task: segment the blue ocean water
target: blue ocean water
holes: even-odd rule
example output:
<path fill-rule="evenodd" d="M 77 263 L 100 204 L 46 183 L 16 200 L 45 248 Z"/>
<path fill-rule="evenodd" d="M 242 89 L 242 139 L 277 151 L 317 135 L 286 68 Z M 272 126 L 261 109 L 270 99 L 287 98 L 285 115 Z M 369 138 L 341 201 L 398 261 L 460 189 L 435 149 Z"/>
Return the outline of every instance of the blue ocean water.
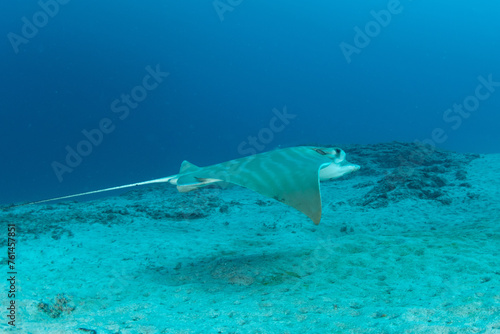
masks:
<path fill-rule="evenodd" d="M 184 159 L 202 166 L 278 147 L 313 143 L 364 144 L 397 140 L 411 142 L 418 140 L 461 152 L 491 153 L 500 151 L 500 86 L 499 3 L 491 1 L 473 3 L 468 1 L 438 2 L 427 0 L 375 1 L 254 1 L 238 0 L 125 2 L 121 1 L 29 0 L 21 2 L 2 2 L 0 6 L 1 64 L 1 122 L 0 203 L 30 201 L 97 189 L 175 174 Z"/>

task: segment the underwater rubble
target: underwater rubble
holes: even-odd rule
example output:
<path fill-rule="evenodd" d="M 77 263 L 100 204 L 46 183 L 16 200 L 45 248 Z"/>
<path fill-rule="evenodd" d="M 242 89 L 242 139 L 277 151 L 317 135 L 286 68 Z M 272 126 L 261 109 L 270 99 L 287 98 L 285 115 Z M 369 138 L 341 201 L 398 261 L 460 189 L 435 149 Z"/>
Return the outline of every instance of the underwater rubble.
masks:
<path fill-rule="evenodd" d="M 392 142 L 370 145 L 353 145 L 346 148 L 349 160 L 361 165 L 362 169 L 356 173 L 360 176 L 373 176 L 379 180 L 360 183 L 354 187 L 370 189 L 362 198 L 350 200 L 352 205 L 367 206 L 374 208 L 385 207 L 391 203 L 413 198 L 435 201 L 445 205 L 450 205 L 454 199 L 452 193 L 457 191 L 453 188 L 460 187 L 464 189 L 471 188 L 471 184 L 467 182 L 467 175 L 466 168 L 471 161 L 481 157 L 477 154 L 466 154 L 434 148 L 415 143 Z M 469 200 L 478 196 L 468 190 L 465 195 Z"/>

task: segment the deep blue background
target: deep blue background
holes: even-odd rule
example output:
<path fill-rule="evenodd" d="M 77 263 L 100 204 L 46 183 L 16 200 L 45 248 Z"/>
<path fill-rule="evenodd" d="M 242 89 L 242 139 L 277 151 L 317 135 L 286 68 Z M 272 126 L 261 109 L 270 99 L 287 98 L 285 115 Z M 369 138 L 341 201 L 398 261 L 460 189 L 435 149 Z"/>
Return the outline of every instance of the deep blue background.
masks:
<path fill-rule="evenodd" d="M 286 106 L 289 113 L 297 115 L 264 149 L 309 143 L 372 143 L 396 140 L 410 141 L 427 139 L 434 128 L 442 128 L 449 138 L 439 147 L 481 153 L 500 152 L 500 86 L 456 131 L 443 121 L 443 111 L 474 93 L 480 75 L 500 81 L 500 4 L 496 1 L 461 1 L 401 0 L 401 10 L 348 65 L 339 46 L 342 41 L 353 45 L 355 25 L 363 29 L 373 18 L 369 11 L 386 9 L 389 1 L 284 1 L 244 0 L 220 20 L 211 0 L 145 1 L 140 3 L 122 1 L 72 0 L 61 6 L 58 13 L 16 54 L 7 36 L 10 31 L 20 35 L 24 16 L 30 20 L 42 9 L 36 0 L 0 3 L 0 89 L 0 176 L 0 203 L 27 201 L 91 190 L 175 174 L 183 159 L 204 165 L 241 157 L 237 145 L 268 125 L 273 116 L 272 109 Z M 81 131 L 96 128 L 103 117 L 112 119 L 116 127 L 71 174 L 64 174 L 64 182 L 59 182 L 51 167 L 53 161 L 64 163 L 66 145 L 74 147 L 84 138 Z M 171 75 L 122 121 L 110 109 L 111 102 L 142 82 L 146 66 L 158 65 Z"/>

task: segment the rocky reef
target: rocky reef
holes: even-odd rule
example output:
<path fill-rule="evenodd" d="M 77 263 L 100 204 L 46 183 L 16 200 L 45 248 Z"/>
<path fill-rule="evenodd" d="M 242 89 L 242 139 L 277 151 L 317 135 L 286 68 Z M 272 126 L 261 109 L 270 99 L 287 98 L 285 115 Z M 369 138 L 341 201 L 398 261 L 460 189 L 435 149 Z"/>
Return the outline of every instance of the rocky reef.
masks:
<path fill-rule="evenodd" d="M 356 175 L 360 176 L 371 176 L 376 179 L 359 183 L 355 187 L 369 189 L 362 198 L 353 200 L 351 204 L 375 208 L 388 206 L 390 203 L 412 198 L 436 201 L 445 205 L 451 204 L 453 199 L 450 193 L 457 193 L 455 187 L 466 189 L 471 188 L 471 184 L 467 180 L 466 166 L 472 161 L 481 157 L 477 154 L 463 154 L 413 143 L 392 142 L 372 145 L 353 145 L 345 148 L 349 160 L 361 165 L 362 169 Z M 478 196 L 471 192 L 466 192 L 466 196 L 470 198 Z"/>

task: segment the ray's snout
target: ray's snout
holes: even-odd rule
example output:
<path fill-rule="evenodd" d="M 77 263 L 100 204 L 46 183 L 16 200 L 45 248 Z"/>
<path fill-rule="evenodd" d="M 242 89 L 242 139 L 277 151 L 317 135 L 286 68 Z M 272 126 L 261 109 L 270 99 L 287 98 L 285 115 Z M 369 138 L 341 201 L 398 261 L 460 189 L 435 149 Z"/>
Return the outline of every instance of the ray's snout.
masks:
<path fill-rule="evenodd" d="M 332 163 L 329 165 L 320 169 L 319 174 L 320 180 L 323 181 L 332 180 L 338 178 L 342 176 L 356 171 L 360 169 L 360 165 L 352 164 L 344 160 L 344 162 L 340 164 Z"/>
<path fill-rule="evenodd" d="M 354 172 L 359 170 L 360 168 L 360 166 L 355 164 L 349 164 L 348 167 L 350 170 L 350 172 Z"/>

